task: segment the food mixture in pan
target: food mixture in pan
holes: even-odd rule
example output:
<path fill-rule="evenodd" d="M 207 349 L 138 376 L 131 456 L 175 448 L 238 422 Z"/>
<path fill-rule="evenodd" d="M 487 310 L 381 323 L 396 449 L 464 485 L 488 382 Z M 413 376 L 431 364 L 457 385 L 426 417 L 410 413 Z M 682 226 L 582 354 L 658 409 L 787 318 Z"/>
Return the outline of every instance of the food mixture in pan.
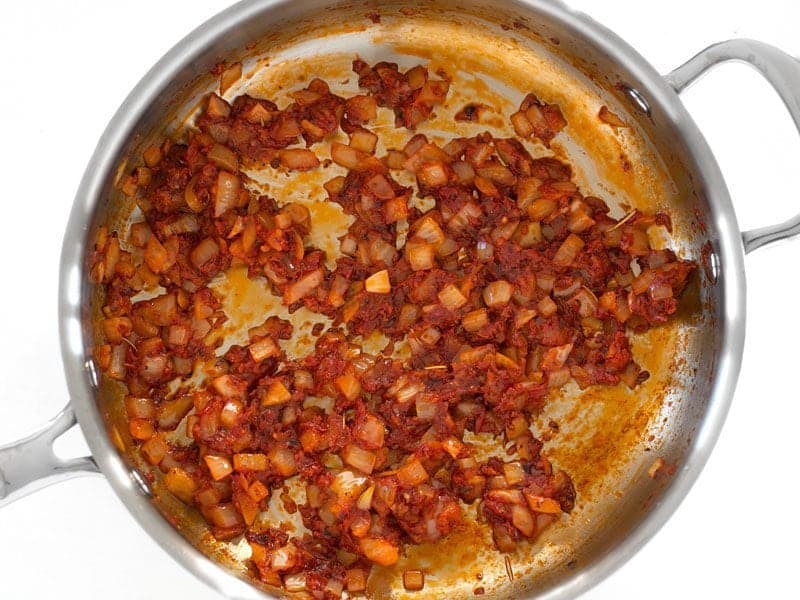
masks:
<path fill-rule="evenodd" d="M 426 121 L 446 100 L 451 82 L 419 65 L 405 72 L 389 62 L 369 65 L 357 58 L 352 65 L 363 93 L 343 99 L 318 78 L 292 96 L 293 102 L 281 109 L 271 100 L 241 95 L 230 103 L 213 93 L 181 143 L 169 140 L 144 152 L 143 163 L 121 181 L 122 191 L 138 203 L 138 218 L 124 231 L 99 230 L 90 266 L 92 280 L 105 287 L 105 302 L 96 361 L 108 377 L 124 382 L 130 435 L 176 497 L 201 511 L 217 540 L 244 537 L 252 551 L 252 570 L 263 582 L 323 599 L 364 592 L 372 565 L 394 565 L 407 545 L 434 542 L 476 520 L 490 531 L 498 552 L 510 552 L 573 509 L 576 494 L 571 478 L 548 462 L 531 424 L 552 393 L 572 380 L 579 386 L 636 386 L 649 377 L 633 360 L 628 336 L 668 321 L 695 265 L 650 245 L 649 228 L 671 228 L 669 215 L 631 212 L 616 220 L 602 199 L 580 193 L 569 165 L 553 157 L 532 158 L 531 148 L 546 149 L 567 123 L 559 108 L 529 94 L 509 119 L 517 136 L 501 139 L 488 133 L 434 144 L 424 133 Z M 301 310 L 323 316 L 311 332 L 311 351 L 299 356 L 287 352 L 294 325 L 273 313 L 248 332 L 248 343 L 222 348 L 227 317 L 215 281 L 237 267 L 281 299 L 289 314 Z M 261 195 L 245 171 L 255 167 L 285 172 L 287 181 L 304 171 L 325 169 L 334 163 L 347 171 L 326 181 L 325 191 L 352 221 L 335 258 L 314 243 L 309 209 L 278 189 Z M 392 110 L 396 128 L 410 131 L 406 146 L 378 151 L 380 130 L 370 128 L 381 110 Z M 276 497 L 304 527 L 281 525 L 263 516 Z M 423 590 L 426 573 L 411 569 L 403 574 L 407 590 Z M 478 122 L 483 107 L 478 102 L 459 109 L 455 119 Z M 499 451 L 488 457 L 474 441 L 493 437 Z M 617 128 L 625 123 L 604 107 L 598 120 Z M 241 74 L 236 64 L 222 72 L 223 89 Z M 381 346 L 368 352 L 364 341 L 377 339 Z"/>

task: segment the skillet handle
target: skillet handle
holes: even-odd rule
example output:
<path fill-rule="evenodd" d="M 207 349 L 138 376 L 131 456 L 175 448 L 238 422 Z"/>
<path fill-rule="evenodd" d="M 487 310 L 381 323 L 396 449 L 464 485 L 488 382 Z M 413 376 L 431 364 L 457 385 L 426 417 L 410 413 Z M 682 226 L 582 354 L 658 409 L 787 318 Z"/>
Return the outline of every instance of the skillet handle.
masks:
<path fill-rule="evenodd" d="M 52 484 L 86 474 L 99 473 L 99 468 L 92 457 L 63 460 L 54 455 L 53 444 L 56 439 L 78 423 L 72 408 L 69 404 L 62 412 L 38 431 L 21 440 L 0 448 L 0 508 L 20 498 Z"/>
<path fill-rule="evenodd" d="M 774 88 L 785 104 L 800 133 L 800 60 L 768 44 L 748 39 L 734 39 L 713 45 L 702 51 L 666 76 L 666 82 L 679 93 L 688 87 L 717 65 L 731 61 L 743 62 L 755 68 Z M 745 254 L 765 245 L 800 234 L 800 213 L 794 217 L 782 223 L 747 231 L 742 234 Z"/>

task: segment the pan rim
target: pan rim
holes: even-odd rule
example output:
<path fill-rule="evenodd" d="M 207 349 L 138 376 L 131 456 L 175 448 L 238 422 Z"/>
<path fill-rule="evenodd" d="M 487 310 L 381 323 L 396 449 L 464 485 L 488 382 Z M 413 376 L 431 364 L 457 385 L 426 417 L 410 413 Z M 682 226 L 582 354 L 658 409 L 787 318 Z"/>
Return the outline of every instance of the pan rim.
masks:
<path fill-rule="evenodd" d="M 100 139 L 79 185 L 65 232 L 60 265 L 59 300 L 59 327 L 62 358 L 70 396 L 79 422 L 94 457 L 119 498 L 144 530 L 178 563 L 214 589 L 228 597 L 246 600 L 264 597 L 264 593 L 205 556 L 182 537 L 159 512 L 117 452 L 107 432 L 99 409 L 94 400 L 93 374 L 87 352 L 90 342 L 83 328 L 87 303 L 85 260 L 89 225 L 95 208 L 102 199 L 104 185 L 125 142 L 148 107 L 182 69 L 186 68 L 221 36 L 242 23 L 290 4 L 292 0 L 244 0 L 211 18 L 176 44 L 140 81 L 120 106 Z M 615 34 L 586 15 L 553 0 L 515 0 L 508 5 L 542 14 L 570 29 L 573 33 L 624 66 L 640 89 L 646 90 L 648 99 L 670 119 L 706 189 L 711 210 L 710 230 L 717 233 L 716 250 L 721 266 L 717 282 L 720 287 L 720 350 L 708 404 L 684 463 L 651 511 L 610 553 L 577 571 L 575 575 L 544 593 L 541 598 L 554 599 L 573 598 L 599 583 L 631 558 L 663 526 L 688 493 L 705 464 L 718 437 L 729 408 L 741 364 L 745 333 L 745 300 L 744 253 L 740 232 L 727 187 L 711 150 L 677 95 L 660 74 L 635 50 Z M 335 5 L 337 0 L 321 0 L 313 5 Z"/>

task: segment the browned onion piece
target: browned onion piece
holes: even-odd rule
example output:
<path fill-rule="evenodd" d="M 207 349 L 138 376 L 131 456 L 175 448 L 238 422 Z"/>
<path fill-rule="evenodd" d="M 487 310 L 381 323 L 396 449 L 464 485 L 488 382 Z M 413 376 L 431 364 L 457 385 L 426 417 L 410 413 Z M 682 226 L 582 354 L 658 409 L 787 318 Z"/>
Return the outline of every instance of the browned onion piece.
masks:
<path fill-rule="evenodd" d="M 239 163 L 238 156 L 229 148 L 221 144 L 217 143 L 208 151 L 208 159 L 221 168 L 233 173 L 237 172 L 239 168 Z"/>
<path fill-rule="evenodd" d="M 236 175 L 223 170 L 219 174 L 217 179 L 214 209 L 214 216 L 218 218 L 227 211 L 237 206 L 239 201 L 240 181 Z"/>
<path fill-rule="evenodd" d="M 235 62 L 226 68 L 220 75 L 220 94 L 223 95 L 242 77 L 242 62 Z"/>
<path fill-rule="evenodd" d="M 280 152 L 280 160 L 282 165 L 289 169 L 302 171 L 314 169 L 318 167 L 320 163 L 313 151 L 306 149 L 285 149 Z"/>
<path fill-rule="evenodd" d="M 192 250 L 190 257 L 192 264 L 199 269 L 208 262 L 216 258 L 219 253 L 219 246 L 216 241 L 210 238 L 206 238 Z"/>
<path fill-rule="evenodd" d="M 287 287 L 283 295 L 283 304 L 290 305 L 300 300 L 314 291 L 322 282 L 324 278 L 324 272 L 320 269 L 313 271 Z"/>

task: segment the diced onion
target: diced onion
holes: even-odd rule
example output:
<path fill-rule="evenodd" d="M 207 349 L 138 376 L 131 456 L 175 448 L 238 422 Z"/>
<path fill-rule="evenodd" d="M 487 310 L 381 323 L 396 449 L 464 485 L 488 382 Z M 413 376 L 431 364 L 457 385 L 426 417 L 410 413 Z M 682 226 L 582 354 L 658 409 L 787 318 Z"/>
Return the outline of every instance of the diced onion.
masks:
<path fill-rule="evenodd" d="M 383 423 L 379 418 L 372 415 L 367 415 L 363 421 L 357 425 L 354 431 L 355 437 L 370 449 L 378 449 L 384 446 L 385 427 Z"/>
<path fill-rule="evenodd" d="M 528 206 L 528 215 L 532 221 L 541 221 L 551 215 L 556 210 L 557 206 L 556 201 L 549 198 L 541 198 L 532 201 Z"/>
<path fill-rule="evenodd" d="M 488 314 L 485 308 L 481 308 L 466 314 L 462 319 L 462 325 L 466 331 L 473 332 L 477 331 L 489 324 Z"/>
<path fill-rule="evenodd" d="M 297 565 L 299 558 L 297 549 L 292 544 L 288 544 L 277 549 L 272 554 L 270 564 L 273 571 L 287 571 L 292 569 Z M 291 587 L 293 591 L 299 591 L 301 583 L 300 578 L 296 578 L 286 585 Z M 303 587 L 305 590 L 305 578 L 303 578 Z"/>
<path fill-rule="evenodd" d="M 526 474 L 521 462 L 515 461 L 514 462 L 504 463 L 503 468 L 505 478 L 509 486 L 515 486 L 521 483 L 525 480 Z"/>
<path fill-rule="evenodd" d="M 362 552 L 368 559 L 377 564 L 384 566 L 390 566 L 396 563 L 399 559 L 399 548 L 387 540 L 376 538 L 365 537 L 360 540 L 360 548 Z"/>
<path fill-rule="evenodd" d="M 366 180 L 364 185 L 377 199 L 388 200 L 395 198 L 395 192 L 385 175 L 377 173 Z"/>
<path fill-rule="evenodd" d="M 568 228 L 571 233 L 581 233 L 591 228 L 596 223 L 585 211 L 577 211 L 570 214 L 568 221 Z"/>
<path fill-rule="evenodd" d="M 281 381 L 273 381 L 270 385 L 263 397 L 261 402 L 262 406 L 274 406 L 287 403 L 291 398 L 291 393 Z"/>
<path fill-rule="evenodd" d="M 215 378 L 212 382 L 214 389 L 223 397 L 231 399 L 243 399 L 246 392 L 246 382 L 240 378 L 234 375 L 225 374 Z"/>
<path fill-rule="evenodd" d="M 434 346 L 438 342 L 441 337 L 441 332 L 435 327 L 431 326 L 422 331 L 418 336 L 419 340 L 424 344 L 428 346 Z"/>
<path fill-rule="evenodd" d="M 368 475 L 372 473 L 376 460 L 376 456 L 372 451 L 366 450 L 354 444 L 348 444 L 342 452 L 342 459 L 345 463 L 358 470 Z"/>
<path fill-rule="evenodd" d="M 465 448 L 464 443 L 454 437 L 449 437 L 441 442 L 443 448 L 453 459 L 457 459 L 461 455 Z"/>
<path fill-rule="evenodd" d="M 408 141 L 403 149 L 403 153 L 408 157 L 412 156 L 424 146 L 429 142 L 424 134 L 416 134 Z"/>
<path fill-rule="evenodd" d="M 384 204 L 384 213 L 387 223 L 393 223 L 405 219 L 408 215 L 408 205 L 405 197 L 398 197 L 387 200 Z"/>
<path fill-rule="evenodd" d="M 205 207 L 204 203 L 199 199 L 195 191 L 195 187 L 197 180 L 197 176 L 194 176 L 187 185 L 184 192 L 184 198 L 187 205 L 194 213 L 199 213 L 203 211 Z"/>
<path fill-rule="evenodd" d="M 542 181 L 534 177 L 523 177 L 518 180 L 516 187 L 517 204 L 519 208 L 525 210 L 536 200 L 540 197 L 540 188 L 542 184 Z"/>
<path fill-rule="evenodd" d="M 445 235 L 438 223 L 434 218 L 429 215 L 425 215 L 412 225 L 412 230 L 414 233 L 414 239 L 437 247 L 445 241 Z"/>
<path fill-rule="evenodd" d="M 192 395 L 186 394 L 179 394 L 172 399 L 161 403 L 157 411 L 157 419 L 160 430 L 174 430 L 193 407 L 193 399 Z"/>
<path fill-rule="evenodd" d="M 494 248 L 493 244 L 484 240 L 479 240 L 476 245 L 476 258 L 480 261 L 487 262 L 493 259 L 494 253 Z"/>
<path fill-rule="evenodd" d="M 259 471 L 265 471 L 268 467 L 268 459 L 266 455 L 262 453 L 241 453 L 233 455 L 233 468 L 238 472 L 246 472 L 250 471 L 254 472 Z"/>
<path fill-rule="evenodd" d="M 375 487 L 376 486 L 372 485 L 362 492 L 357 501 L 356 505 L 359 510 L 367 511 L 371 508 L 373 495 L 374 495 Z"/>
<path fill-rule="evenodd" d="M 191 251 L 190 255 L 190 259 L 193 265 L 198 269 L 218 256 L 220 250 L 219 246 L 215 240 L 211 238 L 206 238 Z"/>
<path fill-rule="evenodd" d="M 379 166 L 381 162 L 369 154 L 360 151 L 350 146 L 336 142 L 331 143 L 331 158 L 336 164 L 355 171 L 366 170 L 373 166 L 376 161 Z"/>
<path fill-rule="evenodd" d="M 388 270 L 384 269 L 373 274 L 365 280 L 365 289 L 367 292 L 379 294 L 388 294 L 391 290 L 391 285 Z"/>
<path fill-rule="evenodd" d="M 206 513 L 211 523 L 220 528 L 230 528 L 235 527 L 243 523 L 241 515 L 232 504 L 221 504 L 206 509 Z"/>
<path fill-rule="evenodd" d="M 546 296 L 541 299 L 537 305 L 537 309 L 542 316 L 547 317 L 551 316 L 556 313 L 557 309 L 557 304 L 548 296 Z"/>
<path fill-rule="evenodd" d="M 200 224 L 196 215 L 192 214 L 184 214 L 163 226 L 161 231 L 164 236 L 180 235 L 190 233 L 196 233 L 200 228 Z"/>
<path fill-rule="evenodd" d="M 667 299 L 673 297 L 673 291 L 671 286 L 667 284 L 655 284 L 649 290 L 651 298 L 656 301 Z"/>
<path fill-rule="evenodd" d="M 276 447 L 271 450 L 268 457 L 271 466 L 283 477 L 289 477 L 295 474 L 297 470 L 294 454 L 289 448 L 283 447 Z"/>
<path fill-rule="evenodd" d="M 629 242 L 627 245 L 627 251 L 634 256 L 647 256 L 650 252 L 650 243 L 649 238 L 646 232 L 634 227 L 627 227 L 625 233 L 627 233 L 629 237 Z M 623 234 L 623 242 L 625 242 L 625 234 Z"/>
<path fill-rule="evenodd" d="M 433 268 L 435 264 L 434 257 L 435 255 L 434 246 L 430 244 L 420 243 L 407 243 L 405 250 L 406 256 L 410 266 L 413 271 L 427 270 Z"/>
<path fill-rule="evenodd" d="M 280 353 L 280 349 L 274 341 L 270 337 L 265 337 L 249 346 L 248 351 L 255 362 L 260 362 L 267 358 L 276 356 Z"/>
<path fill-rule="evenodd" d="M 492 230 L 490 236 L 493 242 L 497 243 L 500 240 L 511 240 L 513 237 L 519 225 L 519 221 L 515 220 L 513 220 L 503 223 L 502 223 Z"/>
<path fill-rule="evenodd" d="M 357 568 L 347 570 L 345 575 L 347 592 L 356 593 L 365 592 L 367 585 L 367 572 L 363 569 Z"/>
<path fill-rule="evenodd" d="M 162 153 L 161 148 L 155 145 L 151 145 L 145 150 L 142 155 L 144 160 L 147 167 L 152 168 L 156 166 L 161 162 L 162 158 Z"/>
<path fill-rule="evenodd" d="M 348 470 L 345 470 L 338 473 L 334 478 L 330 485 L 331 491 L 339 498 L 347 501 L 351 501 L 357 498 L 364 489 L 368 482 L 368 478 L 354 473 Z"/>
<path fill-rule="evenodd" d="M 337 579 L 329 579 L 324 590 L 326 594 L 333 598 L 340 598 L 344 589 L 344 585 L 343 582 Z"/>
<path fill-rule="evenodd" d="M 555 280 L 556 279 L 554 275 L 547 273 L 538 273 L 536 276 L 536 283 L 537 287 L 547 292 L 551 292 L 554 288 Z"/>
<path fill-rule="evenodd" d="M 540 243 L 543 239 L 541 223 L 532 221 L 521 223 L 514 234 L 514 241 L 519 244 L 522 248 L 530 248 Z"/>
<path fill-rule="evenodd" d="M 242 403 L 236 400 L 231 400 L 225 403 L 225 404 L 220 412 L 220 421 L 223 426 L 230 428 L 234 427 L 238 422 L 239 418 L 243 411 Z"/>
<path fill-rule="evenodd" d="M 416 417 L 423 421 L 432 421 L 435 417 L 438 411 L 439 403 L 430 399 L 425 394 L 421 394 L 416 397 L 415 403 Z"/>
<path fill-rule="evenodd" d="M 585 243 L 582 239 L 574 234 L 570 234 L 564 241 L 559 248 L 553 258 L 553 262 L 556 266 L 563 267 L 569 266 L 574 262 Z"/>
<path fill-rule="evenodd" d="M 229 210 L 237 206 L 239 201 L 239 194 L 241 187 L 240 179 L 235 175 L 227 171 L 222 170 L 219 174 L 217 179 L 214 209 L 214 217 L 218 218 Z"/>
<path fill-rule="evenodd" d="M 312 150 L 296 148 L 281 150 L 280 155 L 279 153 L 281 165 L 291 170 L 305 171 L 317 168 L 320 164 L 319 160 Z"/>
<path fill-rule="evenodd" d="M 152 437 L 143 444 L 141 450 L 142 454 L 150 465 L 158 465 L 162 461 L 169 451 L 169 447 L 163 436 L 159 434 Z"/>
<path fill-rule="evenodd" d="M 161 273 L 165 271 L 171 266 L 167 249 L 160 242 L 155 235 L 151 235 L 148 239 L 143 256 L 146 266 L 154 273 Z"/>
<path fill-rule="evenodd" d="M 421 463 L 418 458 L 413 457 L 397 470 L 397 476 L 401 483 L 407 486 L 416 486 L 428 480 L 429 476 L 423 465 Z"/>
<path fill-rule="evenodd" d="M 361 393 L 361 385 L 359 381 L 352 373 L 346 372 L 334 380 L 336 387 L 344 397 L 351 401 L 359 397 Z"/>
<path fill-rule="evenodd" d="M 269 490 L 261 481 L 255 480 L 249 487 L 247 491 L 248 495 L 253 501 L 258 503 L 264 500 L 269 497 Z"/>
<path fill-rule="evenodd" d="M 598 306 L 598 300 L 592 292 L 587 287 L 583 287 L 578 290 L 572 298 L 571 301 L 576 301 L 578 304 L 578 313 L 583 318 L 595 316 Z"/>
<path fill-rule="evenodd" d="M 467 304 L 467 299 L 456 286 L 452 284 L 447 284 L 438 294 L 439 301 L 449 310 L 456 310 Z"/>
<path fill-rule="evenodd" d="M 287 287 L 283 295 L 283 304 L 290 305 L 300 300 L 314 291 L 321 285 L 324 279 L 324 273 L 322 269 L 317 269 L 306 275 Z"/>
<path fill-rule="evenodd" d="M 581 287 L 581 283 L 579 279 L 566 279 L 554 284 L 552 289 L 554 297 L 559 298 L 569 296 L 579 289 Z"/>
<path fill-rule="evenodd" d="M 476 204 L 472 202 L 467 202 L 447 223 L 448 228 L 455 232 L 461 232 L 474 223 L 479 221 L 482 215 L 481 208 Z"/>
<path fill-rule="evenodd" d="M 226 118 L 230 115 L 231 107 L 224 99 L 215 94 L 210 94 L 206 111 L 209 116 L 213 118 Z"/>
<path fill-rule="evenodd" d="M 487 306 L 492 307 L 497 307 L 505 305 L 511 300 L 511 296 L 513 292 L 513 286 L 508 282 L 503 280 L 499 280 L 490 283 L 483 289 L 483 299 Z"/>
<path fill-rule="evenodd" d="M 364 95 L 358 95 L 350 98 L 346 101 L 346 111 L 349 117 L 354 119 L 362 123 L 373 120 L 377 117 L 377 101 L 374 96 Z"/>
<path fill-rule="evenodd" d="M 487 497 L 498 502 L 506 504 L 516 504 L 521 505 L 525 503 L 525 500 L 521 491 L 517 489 L 510 489 L 502 488 L 500 489 L 493 489 L 486 494 Z M 505 478 L 500 478 L 500 483 L 505 484 Z"/>
<path fill-rule="evenodd" d="M 511 115 L 510 120 L 515 131 L 521 138 L 528 138 L 533 134 L 534 130 L 533 126 L 524 112 L 520 111 Z"/>
<path fill-rule="evenodd" d="M 194 493 L 197 489 L 197 485 L 193 478 L 184 470 L 180 468 L 173 468 L 168 471 L 163 480 L 166 488 L 174 495 L 186 504 L 192 503 Z"/>
<path fill-rule="evenodd" d="M 388 168 L 395 170 L 400 170 L 404 168 L 405 161 L 408 159 L 407 155 L 403 152 L 395 150 L 389 150 L 385 159 L 384 159 Z"/>
<path fill-rule="evenodd" d="M 378 140 L 378 136 L 371 132 L 365 129 L 359 129 L 350 134 L 350 147 L 362 152 L 369 154 L 374 154 Z"/>
<path fill-rule="evenodd" d="M 551 498 L 542 497 L 525 491 L 523 493 L 530 509 L 535 512 L 549 514 L 561 514 L 561 508 L 558 502 Z"/>
<path fill-rule="evenodd" d="M 652 284 L 655 279 L 656 273 L 655 271 L 648 269 L 643 271 L 642 271 L 640 275 L 634 279 L 631 285 L 631 289 L 633 293 L 639 295 L 645 293 Z"/>
<path fill-rule="evenodd" d="M 237 155 L 229 148 L 227 146 L 217 143 L 208 151 L 208 159 L 221 168 L 232 173 L 236 173 L 239 168 L 239 163 Z"/>
<path fill-rule="evenodd" d="M 459 251 L 461 248 L 458 242 L 453 239 L 448 237 L 442 243 L 436 250 L 437 257 L 447 257 Z"/>
<path fill-rule="evenodd" d="M 403 574 L 403 581 L 405 589 L 409 591 L 421 591 L 424 587 L 424 573 L 420 570 L 406 570 Z"/>
<path fill-rule="evenodd" d="M 228 458 L 220 456 L 208 455 L 203 457 L 206 464 L 212 477 L 215 481 L 219 481 L 229 476 L 233 471 L 233 466 Z"/>
<path fill-rule="evenodd" d="M 127 414 L 129 418 L 146 419 L 151 419 L 155 417 L 155 405 L 151 398 L 143 397 L 127 396 L 125 402 Z"/>
<path fill-rule="evenodd" d="M 474 180 L 476 173 L 472 166 L 468 162 L 462 161 L 456 161 L 451 164 L 451 167 L 462 184 L 469 184 Z"/>
<path fill-rule="evenodd" d="M 394 246 L 381 238 L 376 238 L 369 243 L 369 256 L 371 263 L 375 264 L 381 262 L 390 267 L 395 261 L 397 253 Z"/>
<path fill-rule="evenodd" d="M 417 176 L 420 183 L 421 184 L 428 187 L 438 187 L 444 185 L 448 182 L 448 174 L 443 163 L 438 162 L 424 164 L 417 172 Z"/>
<path fill-rule="evenodd" d="M 150 420 L 142 419 L 130 419 L 128 423 L 129 427 L 129 431 L 132 437 L 137 440 L 149 440 L 154 435 L 155 431 L 153 424 Z"/>
<path fill-rule="evenodd" d="M 220 75 L 220 94 L 224 95 L 230 87 L 236 83 L 242 76 L 242 62 L 235 62 L 226 68 Z"/>
<path fill-rule="evenodd" d="M 508 187 L 513 186 L 516 182 L 516 177 L 511 170 L 501 164 L 494 162 L 490 162 L 484 166 L 477 169 L 476 171 L 479 176 Z"/>
<path fill-rule="evenodd" d="M 313 389 L 314 385 L 314 378 L 311 372 L 304 370 L 299 369 L 294 372 L 294 388 L 298 390 L 309 390 Z"/>
<path fill-rule="evenodd" d="M 306 591 L 307 588 L 306 583 L 306 575 L 303 573 L 298 573 L 285 576 L 283 579 L 283 586 L 287 592 L 294 593 L 298 593 Z M 280 578 L 278 581 L 278 585 L 280 585 Z"/>
<path fill-rule="evenodd" d="M 512 508 L 512 524 L 527 537 L 532 537 L 536 530 L 536 523 L 533 516 L 527 508 L 521 505 L 514 505 Z"/>
<path fill-rule="evenodd" d="M 564 345 L 549 348 L 543 355 L 541 366 L 542 370 L 547 371 L 555 371 L 563 367 L 573 348 L 573 344 L 569 343 Z"/>
<path fill-rule="evenodd" d="M 571 378 L 571 372 L 569 368 L 564 367 L 550 372 L 549 371 L 547 380 L 548 386 L 551 389 L 560 387 L 566 384 Z"/>

